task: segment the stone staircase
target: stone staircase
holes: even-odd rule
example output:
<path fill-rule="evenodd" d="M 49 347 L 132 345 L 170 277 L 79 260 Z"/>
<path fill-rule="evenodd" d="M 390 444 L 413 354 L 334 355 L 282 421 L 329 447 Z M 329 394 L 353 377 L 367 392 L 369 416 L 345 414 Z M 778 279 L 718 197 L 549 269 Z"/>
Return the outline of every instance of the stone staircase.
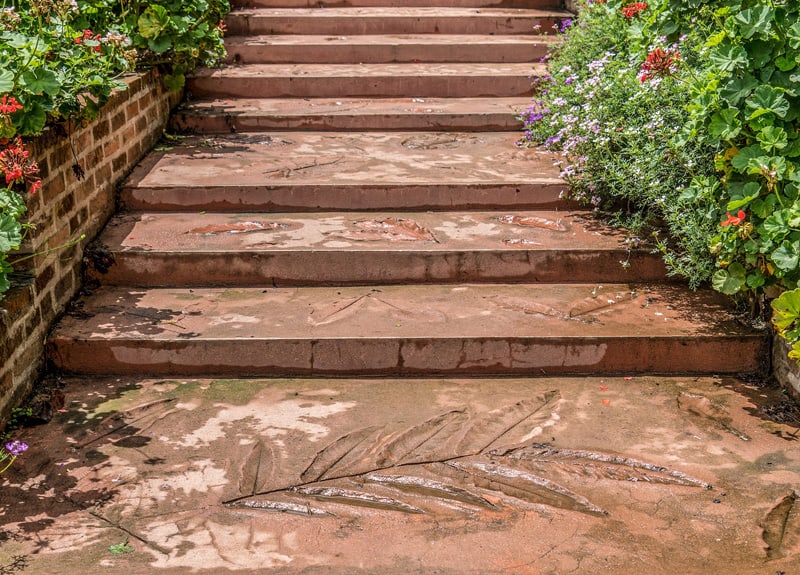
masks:
<path fill-rule="evenodd" d="M 95 288 L 66 316 L 48 340 L 52 365 L 66 373 L 171 376 L 273 376 L 520 375 L 756 372 L 768 356 L 766 336 L 740 324 L 721 298 L 667 280 L 660 259 L 646 250 L 627 250 L 625 238 L 559 198 L 563 186 L 547 152 L 514 146 L 520 131 L 514 112 L 526 108 L 532 94 L 530 76 L 545 72 L 537 62 L 554 38 L 538 34 L 569 15 L 552 0 L 444 0 L 404 0 L 399 8 L 391 0 L 312 2 L 305 0 L 250 0 L 228 17 L 229 66 L 199 73 L 190 81 L 191 102 L 174 116 L 174 126 L 188 135 L 178 143 L 154 151 L 134 172 L 121 191 L 122 212 L 112 220 L 100 239 L 103 247 L 89 254 Z"/>

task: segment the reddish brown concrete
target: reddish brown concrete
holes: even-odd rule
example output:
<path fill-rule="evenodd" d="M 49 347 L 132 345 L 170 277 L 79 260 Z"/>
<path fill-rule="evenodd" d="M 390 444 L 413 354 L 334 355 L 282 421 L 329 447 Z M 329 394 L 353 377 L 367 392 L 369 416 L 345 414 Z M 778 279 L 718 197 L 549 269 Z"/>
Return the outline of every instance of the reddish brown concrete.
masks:
<path fill-rule="evenodd" d="M 530 105 L 530 98 L 463 98 L 453 99 L 431 98 L 384 98 L 380 99 L 324 98 L 297 99 L 237 98 L 191 102 L 173 116 L 173 126 L 176 130 L 204 134 L 239 132 L 296 130 L 327 131 L 388 131 L 392 130 L 499 131 L 519 131 L 521 124 L 516 116 Z"/>
<path fill-rule="evenodd" d="M 0 565 L 25 564 L 23 572 L 39 575 L 153 575 L 265 575 L 528 575 L 578 573 L 610 575 L 794 575 L 800 560 L 796 539 L 800 453 L 796 448 L 797 425 L 777 418 L 787 410 L 780 391 L 754 387 L 730 378 L 646 378 L 626 376 L 601 378 L 426 380 L 319 380 L 65 379 L 66 406 L 51 425 L 27 430 L 19 437 L 32 447 L 0 478 L 3 543 L 0 547 Z M 314 480 L 329 465 L 336 479 Z M 324 486 L 340 498 L 311 495 Z"/>
<path fill-rule="evenodd" d="M 657 281 L 666 278 L 662 259 L 646 246 L 628 251 L 624 234 L 608 230 L 588 213 L 550 212 L 420 212 L 416 213 L 216 214 L 154 213 L 123 215 L 111 222 L 100 240 L 115 263 L 109 267 L 105 263 L 91 270 L 92 276 L 107 285 L 161 286 L 365 284 L 431 282 L 584 282 Z"/>
<path fill-rule="evenodd" d="M 312 36 L 302 35 L 276 35 L 231 37 L 226 39 L 227 63 L 247 64 L 258 63 L 389 63 L 450 62 L 531 63 L 540 60 L 554 44 L 556 38 L 552 36 L 494 35 L 444 35 L 405 34 L 401 35 Z"/>
<path fill-rule="evenodd" d="M 428 284 L 411 286 L 308 288 L 156 289 L 101 288 L 79 305 L 80 315 L 65 318 L 50 340 L 51 356 L 59 369 L 71 373 L 114 373 L 250 375 L 306 374 L 326 375 L 451 373 L 455 374 L 512 373 L 536 375 L 582 373 L 732 373 L 757 371 L 768 354 L 766 335 L 739 325 L 719 297 L 674 286 L 613 284 L 541 285 L 516 286 L 494 285 L 439 286 Z"/>
<path fill-rule="evenodd" d="M 230 3 L 234 9 L 271 8 L 321 8 L 344 7 L 391 7 L 399 5 L 397 0 L 234 0 Z M 547 10 L 560 9 L 564 6 L 562 0 L 436 0 L 435 4 L 440 7 L 475 8 L 493 7 L 498 8 L 521 8 Z M 431 0 L 403 0 L 402 5 L 408 7 L 431 7 Z"/>
<path fill-rule="evenodd" d="M 555 24 L 573 15 L 565 11 L 499 8 L 484 8 L 383 6 L 379 7 L 313 8 L 309 9 L 297 8 L 286 9 L 276 8 L 265 8 L 249 10 L 237 10 L 229 14 L 226 21 L 230 35 L 292 34 L 335 35 L 376 34 L 405 34 L 411 32 L 421 34 L 531 34 L 538 30 L 545 33 L 552 32 Z"/>
<path fill-rule="evenodd" d="M 515 147 L 517 136 L 512 133 L 338 133 L 288 132 L 264 134 L 240 134 L 207 138 L 187 138 L 172 150 L 154 153 L 136 169 L 122 191 L 122 200 L 128 208 L 136 210 L 305 211 L 436 209 L 468 209 L 501 206 L 519 208 L 548 208 L 563 204 L 558 196 L 564 187 L 552 165 L 552 156 L 540 150 Z"/>
<path fill-rule="evenodd" d="M 461 63 L 445 64 L 432 63 L 428 64 L 258 64 L 214 70 L 201 71 L 189 80 L 188 87 L 195 96 L 208 98 L 244 97 L 280 98 L 289 97 L 305 98 L 332 97 L 487 97 L 518 97 L 532 94 L 531 76 L 543 74 L 544 66 L 524 63 L 482 64 L 467 64 Z"/>

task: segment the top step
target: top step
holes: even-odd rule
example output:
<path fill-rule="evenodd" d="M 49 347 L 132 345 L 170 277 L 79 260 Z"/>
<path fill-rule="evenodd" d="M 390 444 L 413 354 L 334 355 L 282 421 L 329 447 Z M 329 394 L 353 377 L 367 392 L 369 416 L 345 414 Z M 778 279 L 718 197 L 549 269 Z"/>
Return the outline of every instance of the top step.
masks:
<path fill-rule="evenodd" d="M 232 0 L 231 5 L 234 9 L 239 8 L 315 8 L 396 6 L 401 5 L 409 7 L 422 7 L 434 5 L 444 7 L 480 8 L 488 7 L 505 8 L 554 9 L 561 9 L 564 5 L 563 0 L 404 0 L 400 2 L 396 0 Z"/>
<path fill-rule="evenodd" d="M 263 8 L 233 11 L 226 17 L 226 24 L 229 35 L 299 34 L 310 35 L 412 34 L 523 34 L 528 35 L 553 33 L 562 21 L 571 17 L 571 13 L 559 10 L 491 8 L 432 7 L 384 7 L 298 8 Z"/>

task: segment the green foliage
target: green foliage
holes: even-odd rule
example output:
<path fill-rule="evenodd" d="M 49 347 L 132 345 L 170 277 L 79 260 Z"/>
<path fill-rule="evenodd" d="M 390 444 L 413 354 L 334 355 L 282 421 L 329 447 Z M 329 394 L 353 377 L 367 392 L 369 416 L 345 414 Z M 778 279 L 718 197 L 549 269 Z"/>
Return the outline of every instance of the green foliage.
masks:
<path fill-rule="evenodd" d="M 12 270 L 9 255 L 20 247 L 27 226 L 21 222 L 25 212 L 23 194 L 36 192 L 41 184 L 36 163 L 29 159 L 19 136 L 38 135 L 48 122 L 90 119 L 97 115 L 114 90 L 125 89 L 126 84 L 120 80 L 121 75 L 134 68 L 158 66 L 162 70 L 165 84 L 169 89 L 178 89 L 185 84 L 185 75 L 199 65 L 213 65 L 224 56 L 222 20 L 229 10 L 229 2 L 221 0 L 177 1 L 87 0 L 0 0 L 0 176 L 5 176 L 0 186 L 0 296 L 10 288 L 8 275 Z"/>
<path fill-rule="evenodd" d="M 705 239 L 717 229 L 721 211 L 716 200 L 701 187 L 700 182 L 713 179 L 715 150 L 700 140 L 689 139 L 681 145 L 674 143 L 683 127 L 691 95 L 687 88 L 688 66 L 702 58 L 700 37 L 689 35 L 680 42 L 664 42 L 647 33 L 647 27 L 656 15 L 650 7 L 633 18 L 625 18 L 621 0 L 610 0 L 604 4 L 584 4 L 579 23 L 568 29 L 563 43 L 554 50 L 550 64 L 551 79 L 540 85 L 541 95 L 523 116 L 527 140 L 563 152 L 562 175 L 570 184 L 570 197 L 606 212 L 636 235 L 643 235 L 652 229 L 665 226 L 669 234 L 659 234 L 655 240 L 673 274 L 685 275 L 694 286 L 711 279 L 714 260 Z M 651 58 L 648 71 L 641 69 L 649 54 L 659 48 L 667 59 Z"/>
<path fill-rule="evenodd" d="M 706 281 L 725 294 L 747 294 L 754 300 L 800 286 L 800 14 L 800 3 L 766 0 L 654 0 L 634 18 L 625 17 L 622 9 L 631 2 L 586 0 L 578 26 L 573 26 L 551 62 L 552 79 L 543 97 L 523 116 L 528 140 L 562 150 L 565 159 L 563 171 L 576 198 L 615 212 L 616 218 L 629 224 L 658 223 L 662 229 L 657 240 L 670 271 L 687 277 L 693 286 Z M 665 122 L 655 129 L 650 117 Z"/>
<path fill-rule="evenodd" d="M 788 343 L 791 347 L 789 357 L 800 362 L 800 288 L 795 290 L 787 291 L 771 302 L 773 313 L 772 322 L 777 331 Z"/>

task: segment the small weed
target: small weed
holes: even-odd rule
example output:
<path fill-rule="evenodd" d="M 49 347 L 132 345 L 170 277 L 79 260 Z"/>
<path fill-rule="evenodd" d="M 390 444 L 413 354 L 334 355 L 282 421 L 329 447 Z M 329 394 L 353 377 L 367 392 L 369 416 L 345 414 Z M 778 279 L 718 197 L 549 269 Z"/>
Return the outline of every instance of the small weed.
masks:
<path fill-rule="evenodd" d="M 128 544 L 128 540 L 127 538 L 123 541 L 109 546 L 108 551 L 113 555 L 121 555 L 131 553 L 135 551 L 134 547 Z"/>

